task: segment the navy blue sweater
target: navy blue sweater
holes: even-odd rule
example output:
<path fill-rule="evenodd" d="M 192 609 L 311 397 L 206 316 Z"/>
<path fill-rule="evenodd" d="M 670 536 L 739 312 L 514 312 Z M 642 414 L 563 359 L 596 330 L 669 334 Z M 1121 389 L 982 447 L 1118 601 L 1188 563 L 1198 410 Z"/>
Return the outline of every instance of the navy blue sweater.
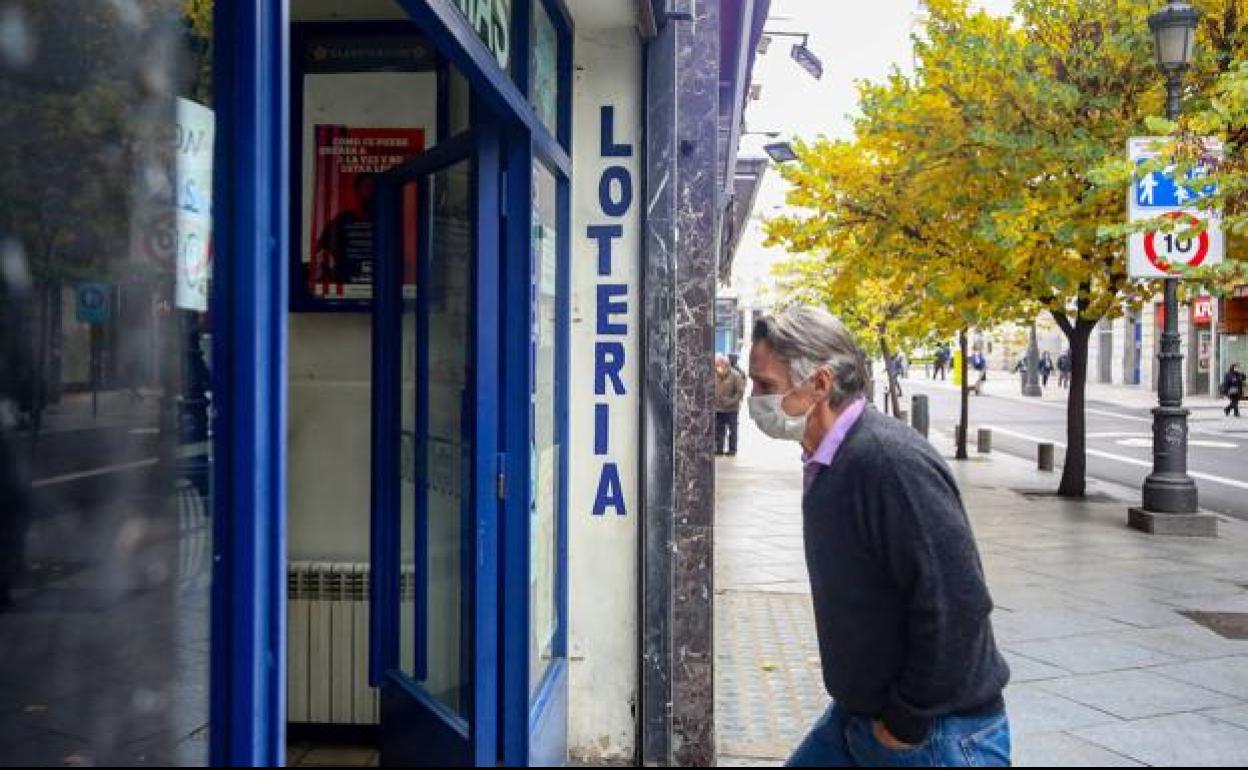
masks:
<path fill-rule="evenodd" d="M 920 434 L 900 422 L 869 408 L 852 428 L 830 466 L 820 471 L 803 497 L 804 535 L 825 684 L 830 697 L 853 713 L 880 719 L 894 736 L 907 744 L 925 741 L 933 720 L 946 715 L 982 713 L 1002 707 L 1001 693 L 1009 678 L 1009 668 L 997 649 L 989 618 L 992 606 L 976 544 L 955 482 L 946 464 Z"/>

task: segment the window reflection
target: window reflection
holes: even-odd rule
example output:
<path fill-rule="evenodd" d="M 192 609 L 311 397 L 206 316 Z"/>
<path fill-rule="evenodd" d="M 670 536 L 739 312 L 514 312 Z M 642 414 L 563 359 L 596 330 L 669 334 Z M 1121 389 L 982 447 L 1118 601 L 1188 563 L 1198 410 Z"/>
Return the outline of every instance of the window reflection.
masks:
<path fill-rule="evenodd" d="M 0 198 L 4 203 L 0 226 L 0 651 L 0 764 L 205 764 L 207 760 L 212 408 L 210 302 L 213 133 L 210 0 L 0 1 Z"/>

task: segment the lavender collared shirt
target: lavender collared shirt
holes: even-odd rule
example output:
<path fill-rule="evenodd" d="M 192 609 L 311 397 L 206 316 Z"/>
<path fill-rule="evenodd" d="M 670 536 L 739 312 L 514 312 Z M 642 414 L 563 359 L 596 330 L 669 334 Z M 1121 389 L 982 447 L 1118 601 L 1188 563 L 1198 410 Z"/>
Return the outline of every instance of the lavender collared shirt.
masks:
<path fill-rule="evenodd" d="M 804 471 L 804 491 L 809 489 L 820 470 L 830 466 L 849 432 L 864 412 L 866 405 L 865 399 L 859 397 L 842 411 L 813 454 L 803 455 Z"/>

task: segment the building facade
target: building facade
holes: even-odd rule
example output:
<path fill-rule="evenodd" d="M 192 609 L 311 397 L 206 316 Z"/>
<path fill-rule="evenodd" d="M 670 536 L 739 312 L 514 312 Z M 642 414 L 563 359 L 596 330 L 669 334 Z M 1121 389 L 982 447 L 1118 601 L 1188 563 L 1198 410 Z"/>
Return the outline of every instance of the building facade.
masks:
<path fill-rule="evenodd" d="M 7 763 L 282 765 L 288 735 L 374 741 L 384 765 L 711 764 L 714 760 L 711 672 L 712 363 L 716 292 L 745 87 L 769 1 L 523 0 L 295 0 L 252 3 L 164 0 L 95 4 L 0 2 L 1 133 L 15 152 L 0 174 L 10 215 L 0 226 L 0 615 L 6 702 L 0 717 L 0 758 Z"/>

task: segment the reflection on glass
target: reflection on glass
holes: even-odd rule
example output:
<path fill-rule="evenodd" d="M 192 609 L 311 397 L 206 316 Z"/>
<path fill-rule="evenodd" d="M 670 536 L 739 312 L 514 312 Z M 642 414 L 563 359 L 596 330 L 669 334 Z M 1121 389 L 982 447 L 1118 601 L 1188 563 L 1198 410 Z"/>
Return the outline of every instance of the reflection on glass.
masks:
<path fill-rule="evenodd" d="M 531 101 L 537 114 L 552 134 L 558 135 L 558 80 L 557 76 L 558 54 L 558 34 L 542 1 L 533 2 L 532 49 L 530 64 L 530 87 Z"/>
<path fill-rule="evenodd" d="M 206 764 L 211 553 L 211 318 L 209 303 L 215 119 L 211 108 L 211 0 L 93 3 L 47 0 L 0 4 L 0 142 L 7 150 L 0 168 L 0 371 L 0 747 L 3 764 Z"/>
<path fill-rule="evenodd" d="M 532 341 L 536 371 L 531 402 L 533 429 L 534 488 L 530 511 L 532 639 L 530 661 L 530 685 L 537 688 L 552 656 L 557 623 L 557 535 L 560 457 L 557 429 L 557 366 L 558 260 L 557 237 L 558 228 L 557 183 L 553 174 L 540 162 L 534 164 L 532 253 L 536 269 L 536 321 Z"/>
<path fill-rule="evenodd" d="M 465 161 L 430 177 L 431 217 L 428 254 L 420 254 L 425 285 L 417 288 L 426 297 L 425 326 L 420 331 L 422 353 L 417 369 L 428 368 L 418 395 L 416 537 L 425 561 L 423 591 L 403 608 L 417 618 L 416 676 L 431 695 L 462 716 L 465 708 L 462 644 L 465 617 L 462 612 L 465 583 L 465 549 L 472 533 L 466 529 L 471 519 L 471 463 L 472 443 L 470 365 L 473 322 L 472 290 L 474 254 L 471 208 L 471 176 L 469 162 Z M 417 586 L 421 586 L 421 567 L 417 565 Z"/>

